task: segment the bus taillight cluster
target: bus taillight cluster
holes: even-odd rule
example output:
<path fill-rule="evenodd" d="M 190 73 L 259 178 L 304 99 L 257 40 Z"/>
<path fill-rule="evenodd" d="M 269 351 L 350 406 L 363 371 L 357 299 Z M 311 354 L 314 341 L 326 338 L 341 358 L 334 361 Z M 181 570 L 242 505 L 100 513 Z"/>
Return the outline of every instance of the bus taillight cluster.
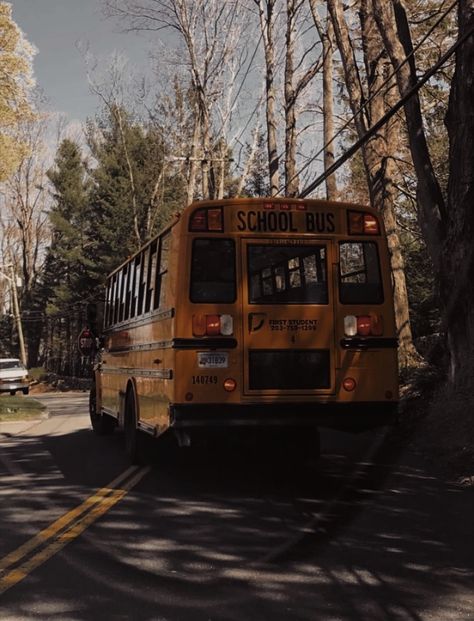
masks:
<path fill-rule="evenodd" d="M 355 336 L 381 336 L 383 333 L 383 320 L 381 316 L 376 314 L 372 314 L 370 315 L 361 315 L 357 316 L 353 315 L 346 315 L 344 318 L 344 331 L 345 335 L 350 337 Z"/>
<path fill-rule="evenodd" d="M 219 315 L 201 314 L 195 314 L 192 318 L 192 322 L 193 336 L 199 337 L 204 336 L 231 336 L 233 333 L 233 316 L 226 314 Z"/>

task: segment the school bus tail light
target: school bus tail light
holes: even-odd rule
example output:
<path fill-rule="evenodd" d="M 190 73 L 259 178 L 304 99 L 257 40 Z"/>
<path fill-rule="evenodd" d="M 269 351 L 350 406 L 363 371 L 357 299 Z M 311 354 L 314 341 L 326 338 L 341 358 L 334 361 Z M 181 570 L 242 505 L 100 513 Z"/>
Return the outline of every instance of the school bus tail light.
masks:
<path fill-rule="evenodd" d="M 189 232 L 223 232 L 223 211 L 221 207 L 217 208 L 197 208 L 191 215 L 189 223 Z"/>
<path fill-rule="evenodd" d="M 371 332 L 370 327 L 371 329 L 371 325 L 370 316 L 364 316 L 358 316 L 357 319 L 357 333 L 361 336 L 369 336 Z"/>
<path fill-rule="evenodd" d="M 378 220 L 375 216 L 367 212 L 355 211 L 348 211 L 348 233 L 354 235 L 380 235 L 380 228 Z"/>
<path fill-rule="evenodd" d="M 199 314 L 195 314 L 192 318 L 192 322 L 193 336 L 197 337 L 208 336 L 231 336 L 233 333 L 233 317 L 228 314 L 224 314 L 220 315 L 216 314 L 211 315 Z"/>
<path fill-rule="evenodd" d="M 363 336 L 382 336 L 383 332 L 383 320 L 381 316 L 374 313 L 367 315 L 362 315 L 358 316 L 352 315 L 348 315 L 344 317 L 344 333 L 346 337 Z"/>

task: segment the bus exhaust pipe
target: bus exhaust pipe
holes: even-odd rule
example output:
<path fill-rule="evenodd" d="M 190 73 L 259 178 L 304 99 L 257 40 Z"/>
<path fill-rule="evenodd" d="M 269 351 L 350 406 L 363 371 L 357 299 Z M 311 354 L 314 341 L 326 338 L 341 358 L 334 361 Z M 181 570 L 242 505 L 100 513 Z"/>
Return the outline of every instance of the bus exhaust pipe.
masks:
<path fill-rule="evenodd" d="M 186 432 L 182 430 L 174 430 L 175 436 L 177 440 L 179 448 L 189 448 L 191 445 L 191 439 L 190 435 Z"/>

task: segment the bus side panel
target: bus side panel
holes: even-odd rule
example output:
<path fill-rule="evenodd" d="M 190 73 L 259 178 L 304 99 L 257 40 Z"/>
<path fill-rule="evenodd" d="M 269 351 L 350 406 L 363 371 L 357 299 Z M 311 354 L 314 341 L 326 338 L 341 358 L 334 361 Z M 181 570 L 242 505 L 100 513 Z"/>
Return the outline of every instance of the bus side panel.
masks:
<path fill-rule="evenodd" d="M 154 349 L 141 356 L 139 367 L 145 370 L 144 376 L 135 376 L 139 413 L 138 411 L 139 421 L 155 428 L 155 433 L 158 435 L 166 431 L 170 423 L 170 406 L 174 393 L 174 353 L 170 347 L 166 349 Z"/>

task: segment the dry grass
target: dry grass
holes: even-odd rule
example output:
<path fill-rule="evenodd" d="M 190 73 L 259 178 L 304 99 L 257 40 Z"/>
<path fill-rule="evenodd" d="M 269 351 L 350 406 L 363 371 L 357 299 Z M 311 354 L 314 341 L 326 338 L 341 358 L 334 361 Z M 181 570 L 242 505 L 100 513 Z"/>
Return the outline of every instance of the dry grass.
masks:
<path fill-rule="evenodd" d="M 442 372 L 434 367 L 426 366 L 416 370 L 404 385 L 402 390 L 401 433 L 408 434 L 412 443 L 424 457 L 444 478 L 466 485 L 474 485 L 474 385 L 473 374 L 469 372 L 470 365 L 466 365 L 464 378 L 459 380 L 456 386 L 448 384 Z"/>

